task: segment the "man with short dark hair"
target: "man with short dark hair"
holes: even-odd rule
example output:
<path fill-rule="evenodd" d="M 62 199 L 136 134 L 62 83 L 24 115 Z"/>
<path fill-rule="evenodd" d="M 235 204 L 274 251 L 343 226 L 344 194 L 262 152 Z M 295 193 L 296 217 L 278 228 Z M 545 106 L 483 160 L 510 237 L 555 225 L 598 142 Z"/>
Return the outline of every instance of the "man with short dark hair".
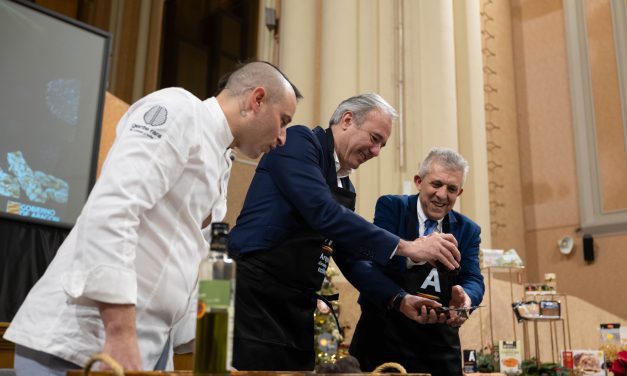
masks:
<path fill-rule="evenodd" d="M 226 192 L 232 162 L 230 149 L 237 148 L 246 156 L 254 158 L 285 143 L 287 126 L 296 111 L 298 91 L 276 67 L 264 62 L 253 62 L 240 67 L 229 76 L 224 88 L 217 96 L 203 101 L 181 88 L 169 88 L 152 93 L 133 104 L 119 122 L 116 138 L 97 181 L 76 224 L 45 273 L 31 291 L 5 334 L 5 338 L 16 343 L 15 367 L 18 375 L 65 375 L 68 369 L 83 367 L 91 354 L 103 351 L 109 354 L 127 370 L 173 369 L 172 348 L 190 344 L 195 335 L 196 311 L 195 289 L 199 263 L 208 249 L 203 233 L 210 223 L 222 220 L 226 211 Z"/>
<path fill-rule="evenodd" d="M 386 362 L 398 362 L 410 372 L 423 372 L 438 376 L 462 375 L 461 354 L 458 329 L 467 319 L 471 307 L 480 304 L 484 291 L 483 277 L 480 272 L 479 261 L 480 227 L 467 217 L 453 210 L 457 198 L 462 194 L 468 166 L 463 157 L 453 150 L 445 148 L 434 148 L 427 155 L 414 179 L 419 195 L 386 195 L 379 198 L 376 205 L 374 224 L 405 239 L 427 239 L 440 233 L 447 233 L 455 237 L 461 254 L 460 269 L 453 272 L 434 263 L 415 262 L 397 254 L 384 268 L 366 259 L 357 260 L 335 258 L 345 276 L 361 293 L 359 300 L 362 312 L 351 343 L 350 353 L 359 360 L 363 371 L 371 371 L 377 366 Z M 462 310 L 436 316 L 428 301 L 436 301 L 444 306 Z"/>
<path fill-rule="evenodd" d="M 259 163 L 235 227 L 231 232 L 230 249 L 237 261 L 237 279 L 233 352 L 233 366 L 239 370 L 314 370 L 313 315 L 317 299 L 316 291 L 321 287 L 331 254 L 353 253 L 384 266 L 395 253 L 417 261 L 440 262 L 451 270 L 458 266 L 459 253 L 454 238 L 449 234 L 439 234 L 429 238 L 406 241 L 370 223 L 353 212 L 355 205 L 355 192 L 348 175 L 363 163 L 379 155 L 390 135 L 396 111 L 379 95 L 367 93 L 349 98 L 338 106 L 326 129 L 318 127 L 312 130 L 304 126 L 292 126 L 287 131 L 289 141 L 286 146 L 266 154 Z M 435 302 L 425 302 L 435 307 L 440 305 Z"/>

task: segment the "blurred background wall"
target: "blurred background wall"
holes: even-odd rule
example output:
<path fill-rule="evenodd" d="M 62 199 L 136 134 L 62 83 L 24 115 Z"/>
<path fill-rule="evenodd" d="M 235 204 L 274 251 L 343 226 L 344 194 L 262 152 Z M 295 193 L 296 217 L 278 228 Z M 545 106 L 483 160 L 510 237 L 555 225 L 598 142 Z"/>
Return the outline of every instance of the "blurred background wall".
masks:
<path fill-rule="evenodd" d="M 378 92 L 402 113 L 382 156 L 362 166 L 352 177 L 358 192 L 357 213 L 372 220 L 375 199 L 382 194 L 414 193 L 412 178 L 421 159 L 432 146 L 440 145 L 457 149 L 469 160 L 471 171 L 457 209 L 481 224 L 483 248 L 516 249 L 526 263 L 523 273 L 494 273 L 491 289 L 494 297 L 492 318 L 483 308 L 462 329 L 463 346 L 480 348 L 490 336 L 505 339 L 521 338 L 522 325 L 511 322 L 510 280 L 515 282 L 514 300 L 523 297 L 521 283 L 541 281 L 546 272 L 556 272 L 558 291 L 567 296 L 573 348 L 597 348 L 599 322 L 627 322 L 627 272 L 627 197 L 624 188 L 627 184 L 627 83 L 626 2 L 618 0 L 439 0 L 125 0 L 35 0 L 39 4 L 112 33 L 113 41 L 109 79 L 109 95 L 129 104 L 150 92 L 166 86 L 182 86 L 200 97 L 212 96 L 217 78 L 239 61 L 257 57 L 277 64 L 304 93 L 293 124 L 325 125 L 338 102 L 352 95 L 368 91 Z M 228 221 L 233 225 L 257 162 L 238 158 L 231 178 Z M 341 279 L 343 323 L 351 326 L 358 315 L 355 291 Z M 584 261 L 582 236 L 586 232 L 594 237 L 594 261 Z M 559 253 L 557 241 L 566 235 L 575 238 L 575 248 L 569 256 Z"/>

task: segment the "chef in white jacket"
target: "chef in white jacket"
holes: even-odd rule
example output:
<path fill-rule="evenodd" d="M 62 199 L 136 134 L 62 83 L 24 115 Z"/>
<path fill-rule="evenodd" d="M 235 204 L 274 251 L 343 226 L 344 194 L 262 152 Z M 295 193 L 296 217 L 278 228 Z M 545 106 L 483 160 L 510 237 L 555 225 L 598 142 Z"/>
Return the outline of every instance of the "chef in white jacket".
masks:
<path fill-rule="evenodd" d="M 104 164 L 102 171 L 74 227 L 44 274 L 31 291 L 3 337 L 16 343 L 15 368 L 18 375 L 63 374 L 69 369 L 83 367 L 91 354 L 104 351 L 111 355 L 127 370 L 172 369 L 173 348 L 191 343 L 194 337 L 196 301 L 194 295 L 198 265 L 208 248 L 201 228 L 207 229 L 209 222 L 222 220 L 226 211 L 226 194 L 231 164 L 231 149 L 235 147 L 251 159 L 285 142 L 285 128 L 294 115 L 300 93 L 276 67 L 264 62 L 253 62 L 240 67 L 229 76 L 224 89 L 215 97 L 202 101 L 181 88 L 169 88 L 152 93 L 133 104 L 119 122 L 115 141 Z"/>

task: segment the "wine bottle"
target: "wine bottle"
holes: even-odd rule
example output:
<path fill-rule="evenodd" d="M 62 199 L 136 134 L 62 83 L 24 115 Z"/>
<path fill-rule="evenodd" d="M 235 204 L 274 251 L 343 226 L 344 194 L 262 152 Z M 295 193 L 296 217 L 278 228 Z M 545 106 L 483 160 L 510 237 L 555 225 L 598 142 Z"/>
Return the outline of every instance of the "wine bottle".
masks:
<path fill-rule="evenodd" d="M 228 224 L 220 222 L 211 224 L 211 239 L 209 255 L 201 263 L 199 269 L 198 307 L 194 359 L 194 374 L 211 373 L 226 373 L 231 369 L 235 281 L 235 263 L 228 255 Z"/>

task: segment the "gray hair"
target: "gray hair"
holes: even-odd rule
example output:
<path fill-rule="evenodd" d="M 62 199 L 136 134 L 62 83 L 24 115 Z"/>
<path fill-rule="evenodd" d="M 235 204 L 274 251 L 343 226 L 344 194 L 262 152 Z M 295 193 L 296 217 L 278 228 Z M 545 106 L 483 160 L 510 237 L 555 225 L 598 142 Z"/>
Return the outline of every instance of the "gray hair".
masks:
<path fill-rule="evenodd" d="M 269 102 L 275 102 L 283 98 L 286 86 L 291 86 L 297 99 L 303 98 L 301 94 L 294 84 L 275 66 L 267 62 L 261 61 L 254 61 L 239 66 L 232 72 L 223 77 L 218 84 L 219 91 L 222 86 L 232 97 L 238 97 L 257 87 L 265 87 Z"/>
<path fill-rule="evenodd" d="M 342 116 L 347 112 L 351 112 L 357 126 L 360 126 L 372 110 L 377 110 L 393 119 L 398 117 L 397 111 L 379 95 L 375 93 L 366 93 L 351 97 L 345 100 L 339 104 L 329 121 L 329 127 L 339 123 L 340 123 Z"/>
<path fill-rule="evenodd" d="M 420 165 L 418 170 L 418 174 L 423 180 L 431 170 L 433 162 L 437 162 L 447 169 L 455 171 L 463 171 L 462 183 L 462 187 L 466 179 L 469 168 L 468 162 L 457 152 L 451 149 L 442 147 L 436 147 L 431 149 L 426 157 Z"/>

